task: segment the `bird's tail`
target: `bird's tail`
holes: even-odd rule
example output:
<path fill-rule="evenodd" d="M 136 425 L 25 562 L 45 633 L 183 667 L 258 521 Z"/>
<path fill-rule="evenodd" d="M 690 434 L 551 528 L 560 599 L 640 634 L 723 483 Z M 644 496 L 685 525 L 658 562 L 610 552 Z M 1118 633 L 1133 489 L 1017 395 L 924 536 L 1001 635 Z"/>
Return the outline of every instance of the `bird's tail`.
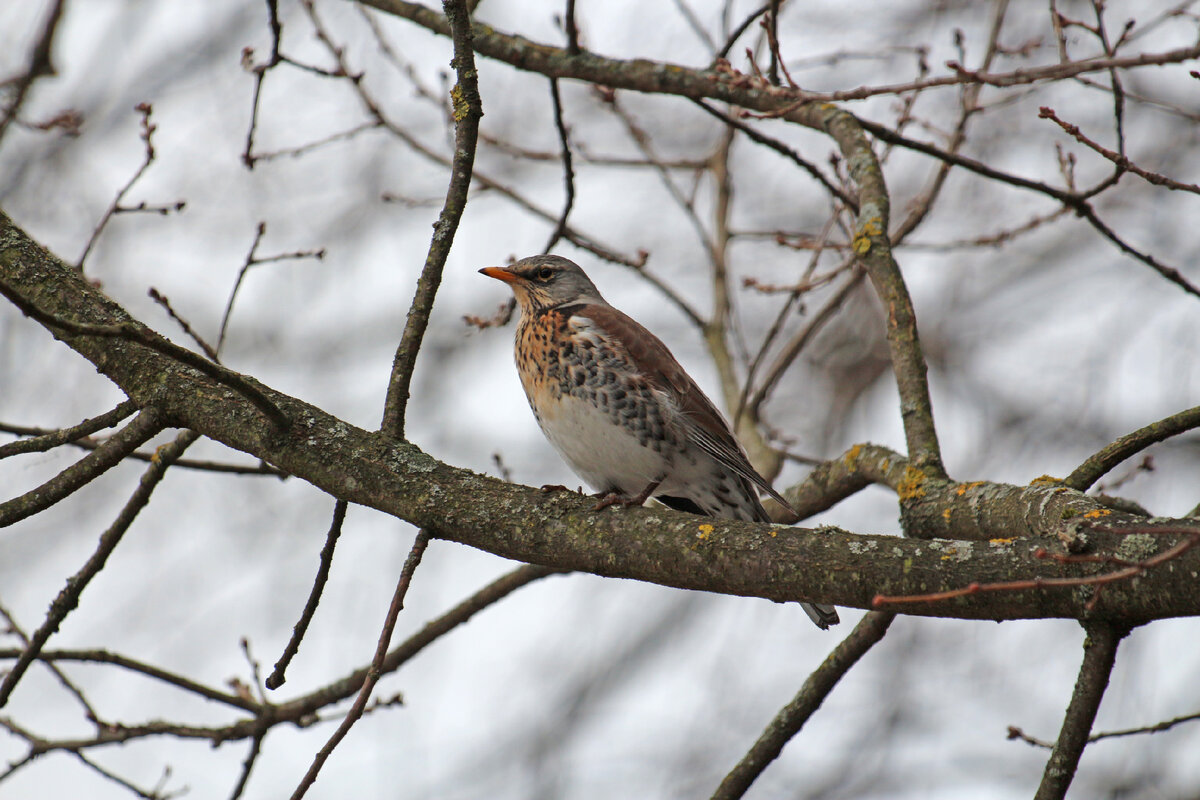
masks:
<path fill-rule="evenodd" d="M 821 629 L 828 629 L 831 625 L 838 624 L 840 620 L 839 616 L 835 607 L 827 605 L 808 603 L 801 603 L 801 606 L 812 621 Z"/>

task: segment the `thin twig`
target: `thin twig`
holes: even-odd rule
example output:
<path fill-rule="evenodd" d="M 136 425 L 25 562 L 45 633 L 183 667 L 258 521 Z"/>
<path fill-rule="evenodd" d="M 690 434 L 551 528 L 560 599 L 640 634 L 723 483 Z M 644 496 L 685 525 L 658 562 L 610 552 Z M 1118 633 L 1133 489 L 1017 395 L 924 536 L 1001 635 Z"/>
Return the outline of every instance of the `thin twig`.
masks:
<path fill-rule="evenodd" d="M 138 408 L 133 400 L 125 400 L 113 409 L 103 414 L 86 420 L 72 427 L 54 430 L 23 428 L 19 429 L 15 426 L 0 425 L 0 430 L 31 437 L 0 445 L 0 459 L 23 453 L 44 452 L 59 446 L 70 443 L 112 426 L 129 416 Z M 36 431 L 36 433 L 28 433 L 24 431 Z"/>
<path fill-rule="evenodd" d="M 278 0 L 266 0 L 268 15 L 268 25 L 271 35 L 271 52 L 266 64 L 251 65 L 252 52 L 248 47 L 243 51 L 242 62 L 255 76 L 251 115 L 242 160 L 246 167 L 252 170 L 258 158 L 253 152 L 254 139 L 258 124 L 263 84 L 267 73 L 283 61 L 280 52 L 282 28 L 278 12 Z"/>
<path fill-rule="evenodd" d="M 988 583 L 973 582 L 957 589 L 914 595 L 893 596 L 877 594 L 872 601 L 873 608 L 904 604 L 938 602 L 985 592 L 1009 592 L 1090 586 L 1095 587 L 1096 592 L 1086 605 L 1089 610 L 1095 606 L 1100 590 L 1106 585 L 1139 577 L 1149 570 L 1176 559 L 1200 544 L 1200 530 L 1194 528 L 1163 526 L 1143 527 L 1129 526 L 1121 528 L 1119 532 L 1128 534 L 1141 533 L 1160 535 L 1176 535 L 1184 537 L 1170 547 L 1142 561 L 1132 562 L 1109 556 L 1067 555 L 1056 554 L 1039 547 L 1034 552 L 1035 558 L 1053 560 L 1062 563 L 1102 563 L 1116 565 L 1119 569 L 1092 575 L 1062 578 L 1036 576 L 1032 578 Z"/>
<path fill-rule="evenodd" d="M 151 678 L 202 698 L 227 705 L 238 710 L 256 712 L 259 705 L 251 699 L 203 685 L 185 677 L 118 653 L 102 650 L 67 649 L 43 650 L 38 655 L 38 660 L 51 666 L 59 662 L 74 662 L 110 665 Z M 17 659 L 24 649 L 0 648 L 0 659 Z"/>
<path fill-rule="evenodd" d="M 283 253 L 272 256 L 260 257 L 257 253 L 260 243 L 266 232 L 266 221 L 260 221 L 257 226 L 255 236 L 236 278 L 225 307 L 214 352 L 218 354 L 222 350 L 235 301 L 241 286 L 249 270 L 259 265 L 287 260 L 314 258 L 319 261 L 324 259 L 326 252 L 324 248 Z M 213 361 L 218 360 L 214 354 Z"/>
<path fill-rule="evenodd" d="M 717 52 L 715 57 L 714 62 L 726 59 L 730 51 L 737 41 L 756 20 L 770 9 L 771 5 L 767 3 L 753 11 L 730 33 L 721 49 Z"/>
<path fill-rule="evenodd" d="M 841 679 L 869 650 L 883 638 L 895 615 L 887 612 L 869 612 L 810 675 L 794 699 L 780 711 L 737 765 L 728 773 L 712 796 L 712 800 L 735 800 L 742 797 L 754 782 L 816 711 Z"/>
<path fill-rule="evenodd" d="M 198 694 L 251 712 L 254 716 L 221 726 L 205 727 L 159 722 L 103 728 L 90 738 L 47 740 L 36 738 L 5 717 L 0 717 L 0 725 L 31 742 L 31 758 L 48 752 L 86 749 L 151 737 L 168 736 L 221 743 L 250 738 L 258 734 L 265 723 L 259 715 L 265 713 L 252 698 L 229 695 L 122 656 L 101 651 L 45 651 L 42 660 L 74 660 L 116 664 Z M 524 565 L 496 579 L 424 626 L 388 653 L 383 662 L 382 672 L 390 673 L 417 656 L 428 646 L 517 590 L 541 578 L 568 571 L 537 565 Z M 304 727 L 311 723 L 317 710 L 355 695 L 362 687 L 370 668 L 366 666 L 285 704 L 270 706 L 269 724 L 291 723 Z M 0 776 L 10 774 L 24 764 L 16 764 Z"/>
<path fill-rule="evenodd" d="M 312 765 L 292 795 L 292 800 L 300 800 L 315 781 L 321 768 L 334 748 L 338 745 L 361 716 L 375 686 L 383 673 L 384 662 L 395 625 L 414 572 L 420 561 L 431 537 L 423 531 L 419 531 L 400 574 L 371 665 L 361 688 L 352 707 L 341 724 L 325 745 L 318 753 Z M 466 8 L 460 6 L 462 17 L 466 17 Z M 446 0 L 447 7 L 453 4 L 455 0 Z"/>
<path fill-rule="evenodd" d="M 712 38 L 686 0 L 672 0 L 677 9 L 687 24 L 689 28 L 705 46 L 711 52 L 716 52 L 716 45 Z"/>
<path fill-rule="evenodd" d="M 735 427 L 740 427 L 742 418 L 746 408 L 747 399 L 755 382 L 758 370 L 783 327 L 786 320 L 803 293 L 810 290 L 813 283 L 812 276 L 820 260 L 824 248 L 822 246 L 833 228 L 837 212 L 836 208 L 824 225 L 819 240 L 801 280 L 801 284 L 810 284 L 807 288 L 801 288 L 800 284 L 790 288 L 788 296 L 763 338 L 754 357 L 747 366 L 742 388 L 736 408 L 732 416 Z M 760 286 L 756 280 L 752 285 L 749 279 L 745 279 L 742 285 L 754 288 Z M 752 415 L 749 419 L 753 422 L 759 421 Z M 829 278 L 836 274 L 836 269 Z"/>
<path fill-rule="evenodd" d="M 288 666 L 298 650 L 301 642 L 315 613 L 330 571 L 335 547 L 340 536 L 348 505 L 347 501 L 339 499 L 336 502 L 330 527 L 319 558 L 319 566 L 304 609 L 283 652 L 265 682 L 266 687 L 273 690 L 279 688 L 286 680 L 285 674 Z"/>
<path fill-rule="evenodd" d="M 30 55 L 27 69 L 10 84 L 13 88 L 11 101 L 0 117 L 0 140 L 2 140 L 11 123 L 17 120 L 20 109 L 28 95 L 29 90 L 37 79 L 55 74 L 55 69 L 51 61 L 53 40 L 62 15 L 64 0 L 54 0 L 37 40 Z"/>
<path fill-rule="evenodd" d="M 569 55 L 576 55 L 580 53 L 579 32 L 575 17 L 575 10 L 576 0 L 566 0 L 563 23 L 565 32 L 567 36 L 567 45 L 566 50 Z"/>
<path fill-rule="evenodd" d="M 151 407 L 143 410 L 127 425 L 111 437 L 102 445 L 35 489 L 0 504 L 0 528 L 6 527 L 46 509 L 61 501 L 117 464 L 131 452 L 161 431 L 164 425 L 158 410 Z M 6 693 L 0 690 L 0 707 Z"/>
<path fill-rule="evenodd" d="M 204 352 L 212 361 L 219 362 L 218 352 L 204 340 L 183 317 L 178 314 L 171 305 L 169 299 L 152 286 L 148 291 L 148 296 L 163 308 L 171 319 L 175 320 L 183 330 Z"/>
<path fill-rule="evenodd" d="M 1200 720 L 1200 711 L 1144 726 L 1096 733 L 1089 735 L 1087 740 L 1089 744 L 1098 741 L 1110 738 L 1119 738 L 1131 736 L 1156 733 L 1168 730 L 1182 724 Z M 1023 741 L 1033 746 L 1045 749 L 1053 749 L 1055 743 L 1039 739 L 1028 734 L 1018 727 L 1009 725 L 1007 737 L 1010 740 L 1018 740 Z"/>
<path fill-rule="evenodd" d="M 238 800 L 242 795 L 248 783 L 250 775 L 260 755 L 265 734 L 260 734 L 251 738 L 251 745 L 243 762 L 239 777 L 230 795 L 230 800 Z"/>
<path fill-rule="evenodd" d="M 695 104 L 727 125 L 740 131 L 753 141 L 766 146 L 791 160 L 814 178 L 831 194 L 856 213 L 858 212 L 858 201 L 852 195 L 832 182 L 816 165 L 804 158 L 787 145 L 724 113 L 701 100 L 692 98 Z"/>
<path fill-rule="evenodd" d="M 145 789 L 107 769 L 88 758 L 86 754 L 76 751 L 70 754 L 97 774 L 131 792 L 144 800 L 166 800 L 186 794 L 187 788 L 181 788 L 173 792 L 166 792 L 162 790 L 169 775 L 169 769 L 164 771 L 164 775 L 156 786 L 150 789 Z"/>
<path fill-rule="evenodd" d="M 761 405 L 770 395 L 788 368 L 803 349 L 834 315 L 842 306 L 866 275 L 865 270 L 857 268 L 812 318 L 788 343 L 776 358 L 767 374 L 753 394 L 745 401 L 744 412 L 752 418 L 757 418 Z"/>
<path fill-rule="evenodd" d="M 567 128 L 564 122 L 563 111 L 558 79 L 550 78 L 550 88 L 556 129 L 560 140 L 564 180 L 564 203 L 562 212 L 542 252 L 550 253 L 555 245 L 564 235 L 568 218 L 575 202 L 575 176 Z"/>
<path fill-rule="evenodd" d="M 6 704 L 13 690 L 50 636 L 57 631 L 63 620 L 78 604 L 81 593 L 104 566 L 113 551 L 138 514 L 148 503 L 153 492 L 171 465 L 200 435 L 192 431 L 183 431 L 170 443 L 159 448 L 159 458 L 146 470 L 138 486 L 113 523 L 101 536 L 96 549 L 81 568 L 68 580 L 51 605 L 44 622 L 30 638 L 29 643 L 0 683 L 0 708 Z M 145 430 L 152 435 L 161 427 L 153 414 L 145 424 Z"/>
<path fill-rule="evenodd" d="M 94 724 L 99 724 L 99 718 L 94 708 L 80 687 L 56 664 L 49 661 L 43 661 L 48 671 L 52 673 L 65 690 L 73 696 L 80 705 L 87 719 Z M 19 624 L 14 616 L 7 608 L 0 606 L 0 614 L 7 624 L 7 632 L 15 635 L 20 639 L 22 646 L 13 652 L 11 657 L 15 660 L 22 657 L 26 650 L 31 646 L 32 640 Z"/>
<path fill-rule="evenodd" d="M 938 164 L 928 186 L 911 205 L 908 213 L 891 234 L 893 246 L 903 242 L 927 217 L 945 184 L 952 167 L 946 160 Z M 967 129 L 971 120 L 983 108 L 978 104 L 983 85 L 976 83 L 969 83 L 962 88 L 960 95 L 960 109 L 956 123 L 945 148 L 946 153 L 956 154 L 967 141 Z M 994 8 L 985 51 L 980 68 L 984 72 L 989 70 L 998 53 L 1000 36 L 1007 12 L 1009 0 L 996 0 Z"/>
<path fill-rule="evenodd" d="M 1079 127 L 1060 119 L 1052 108 L 1044 106 L 1039 109 L 1039 117 L 1053 121 L 1075 139 L 1115 164 L 1118 169 L 1130 172 L 1142 178 L 1153 185 L 1162 186 L 1172 190 L 1177 190 L 1200 194 L 1200 185 L 1179 182 L 1160 174 L 1146 170 L 1138 166 L 1122 153 L 1108 149 L 1086 136 Z"/>
<path fill-rule="evenodd" d="M 141 323 L 132 320 L 110 325 L 79 323 L 44 312 L 1 280 L 0 293 L 28 316 L 48 327 L 60 329 L 71 334 L 123 339 L 143 345 L 159 353 L 196 369 L 212 379 L 237 391 L 258 408 L 278 430 L 286 430 L 291 422 L 266 393 L 242 375 L 210 361 L 206 358 L 166 339 Z"/>
<path fill-rule="evenodd" d="M 175 463 L 176 469 L 186 469 L 227 474 L 248 475 L 264 475 L 287 479 L 289 474 L 264 462 L 253 466 L 182 458 Z M 61 432 L 38 427 L 22 426 L 0 423 L 0 432 L 33 437 L 47 436 L 50 441 L 56 440 Z M 70 440 L 62 443 L 74 447 L 90 451 L 101 447 L 105 440 L 88 437 Z M 134 451 L 126 456 L 127 459 L 148 462 L 156 458 L 153 452 Z M 14 445 L 22 445 L 31 440 L 21 440 L 0 446 L 0 453 L 11 455 L 15 453 L 2 449 Z M 39 445 L 36 451 L 47 449 Z"/>
<path fill-rule="evenodd" d="M 166 206 L 147 207 L 144 203 L 139 207 L 125 207 L 120 204 L 125 196 L 145 173 L 156 157 L 153 141 L 153 136 L 157 126 L 151 123 L 152 107 L 149 103 L 140 103 L 135 108 L 141 115 L 141 132 L 139 136 L 144 143 L 144 155 L 143 162 L 127 182 L 119 191 L 93 230 L 84 248 L 75 265 L 76 269 L 82 272 L 87 258 L 92 251 L 98 239 L 112 217 L 118 213 L 134 211 L 152 211 L 156 213 L 164 214 L 174 211 L 182 211 L 186 204 L 183 200 Z"/>

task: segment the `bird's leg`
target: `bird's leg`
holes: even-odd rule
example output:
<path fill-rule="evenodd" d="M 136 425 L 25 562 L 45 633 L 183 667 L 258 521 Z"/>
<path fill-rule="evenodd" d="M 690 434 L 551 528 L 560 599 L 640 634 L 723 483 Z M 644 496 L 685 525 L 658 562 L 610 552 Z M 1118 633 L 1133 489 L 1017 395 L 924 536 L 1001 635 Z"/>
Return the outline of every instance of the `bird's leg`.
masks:
<path fill-rule="evenodd" d="M 651 481 L 638 495 L 632 496 L 616 491 L 609 492 L 601 496 L 599 502 L 590 510 L 599 511 L 610 506 L 617 505 L 628 507 L 643 505 L 664 480 L 666 476 L 662 476 Z"/>

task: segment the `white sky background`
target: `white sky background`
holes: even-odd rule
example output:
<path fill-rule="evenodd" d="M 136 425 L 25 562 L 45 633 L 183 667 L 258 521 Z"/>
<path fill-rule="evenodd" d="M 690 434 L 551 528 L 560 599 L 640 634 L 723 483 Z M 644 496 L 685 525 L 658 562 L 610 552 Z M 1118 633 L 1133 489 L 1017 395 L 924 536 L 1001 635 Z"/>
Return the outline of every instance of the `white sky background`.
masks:
<path fill-rule="evenodd" d="M 447 174 L 381 131 L 244 169 L 241 162 L 254 81 L 238 64 L 243 46 L 265 59 L 269 45 L 263 3 L 73 1 L 56 37 L 56 77 L 39 80 L 22 116 L 36 121 L 73 107 L 86 117 L 80 139 L 13 129 L 0 147 L 0 203 L 16 222 L 64 258 L 77 259 L 96 221 L 143 158 L 134 104 L 153 103 L 158 157 L 127 201 L 188 201 L 182 215 L 116 217 L 88 260 L 87 272 L 139 319 L 186 343 L 145 292 L 153 285 L 210 341 L 260 219 L 269 224 L 260 255 L 325 247 L 327 258 L 262 265 L 247 276 L 230 328 L 225 363 L 367 429 L 378 427 L 390 363 L 445 188 Z M 860 614 L 850 609 L 834 632 L 817 632 L 797 609 L 754 600 L 688 594 L 631 582 L 570 575 L 523 588 L 383 681 L 377 695 L 403 693 L 406 704 L 362 719 L 327 764 L 309 797 L 705 797 Z M 897 253 L 917 306 L 947 467 L 956 478 L 1026 482 L 1042 474 L 1063 475 L 1109 439 L 1196 403 L 1200 304 L 1070 219 L 997 250 L 906 248 Z M 1037 784 L 1046 753 L 1004 739 L 1007 724 L 1052 740 L 1078 669 L 1082 631 L 1072 622 L 975 623 L 902 619 L 836 691 L 749 797 L 1026 798 Z M 268 673 L 302 608 L 328 524 L 333 500 L 295 479 L 233 478 L 173 470 L 50 647 L 106 647 L 215 684 L 248 676 L 241 636 Z M 462 314 L 490 315 L 507 292 L 474 270 L 540 251 L 551 229 L 492 192 L 473 195 L 450 256 L 410 402 L 409 437 L 440 460 L 492 474 L 497 451 L 521 484 L 574 483 L 529 414 L 511 360 L 511 328 L 473 331 Z M 413 530 L 374 511 L 351 509 L 322 606 L 278 696 L 287 700 L 368 661 Z M 830 458 L 858 440 L 903 447 L 892 381 L 882 379 L 845 408 L 835 402 L 839 374 L 876 346 L 866 301 L 817 341 L 769 405 L 769 417 L 806 453 Z M 710 304 L 702 248 L 652 171 L 591 166 L 578 153 L 574 227 L 626 254 L 650 251 L 649 267 L 703 311 Z M 51 511 L 0 533 L 0 599 L 30 631 L 127 498 L 142 469 L 126 463 Z M 954 53 L 951 31 L 963 29 L 970 64 L 977 63 L 991 7 L 966 3 L 931 13 L 917 1 L 797 3 L 780 20 L 788 58 L 926 44 L 935 74 Z M 121 397 L 93 368 L 6 305 L 0 307 L 0 421 L 54 427 L 105 411 Z M 969 156 L 1056 184 L 1054 142 L 1080 154 L 1080 185 L 1108 172 L 1036 113 L 1045 104 L 1112 144 L 1110 95 L 1071 84 L 1041 93 L 1008 91 L 1008 105 L 974 120 Z M 1189 619 L 1138 630 L 1123 644 L 1097 729 L 1140 725 L 1199 710 L 1200 627 Z M 1195 724 L 1162 734 L 1100 742 L 1085 751 L 1075 796 L 1179 798 L 1200 780 Z M 284 67 L 267 77 L 258 150 L 297 146 L 352 127 L 366 117 L 345 84 Z M 820 187 L 782 159 L 738 140 L 735 228 L 817 232 L 828 206 Z M 711 56 L 671 3 L 580 3 L 585 44 L 599 53 L 703 65 Z M 1199 200 L 1126 178 L 1100 210 L 1122 235 L 1197 279 Z M 169 765 L 171 785 L 199 798 L 228 796 L 247 748 L 159 739 L 94 752 L 99 763 L 147 786 Z M 440 112 L 380 57 L 369 29 L 350 3 L 322 2 L 318 10 L 390 114 L 427 145 L 448 152 Z M 937 210 L 910 242 L 930 244 L 989 234 L 1053 209 L 1048 200 L 953 173 Z M 529 149 L 557 152 L 546 80 L 479 58 L 485 132 Z M 719 394 L 698 333 L 646 283 L 565 243 L 556 251 L 581 262 L 609 300 L 658 332 L 711 395 Z M 513 565 L 457 545 L 434 541 L 417 573 L 396 636 L 397 641 Z M 71 670 L 104 715 L 128 723 L 159 718 L 218 723 L 225 711 L 102 667 Z M 1131 101 L 1126 127 L 1132 160 L 1185 182 L 1200 181 L 1200 127 L 1188 119 Z M 720 127 L 684 100 L 621 95 L 665 157 L 705 157 Z M 1195 436 L 1152 450 L 1158 467 L 1118 490 L 1160 514 L 1182 514 L 1199 501 Z M 290 793 L 333 726 L 272 732 L 245 796 L 266 799 Z M 2 797 L 130 796 L 64 756 L 49 756 L 0 786 Z M 32 669 L 3 713 L 46 735 L 88 731 L 72 702 L 42 669 Z M 562 84 L 574 143 L 594 155 L 636 156 L 634 145 L 586 86 Z M 482 146 L 476 167 L 554 214 L 562 204 L 559 162 L 532 165 Z M 912 54 L 793 71 L 805 88 L 834 89 L 911 80 Z M 502 30 L 558 45 L 557 5 L 484 0 L 478 17 Z M 439 92 L 450 43 L 379 15 L 391 44 Z M 737 275 L 784 284 L 808 257 L 758 240 L 738 240 L 730 254 Z M 43 3 L 0 5 L 0 76 L 20 70 Z M 894 497 L 871 489 L 820 518 L 860 532 L 897 532 Z M 1125 87 L 1198 111 L 1200 84 L 1181 66 L 1132 72 Z M 79 454 L 59 451 L 0 461 L 0 484 L 13 496 L 56 474 Z M 895 221 L 924 186 L 933 164 L 897 151 L 887 165 Z M 330 64 L 298 7 L 284 0 L 284 52 L 307 63 Z M 825 168 L 830 141 L 775 121 L 758 123 Z M 1135 49 L 1158 52 L 1194 42 L 1196 23 L 1181 19 L 1146 34 Z M 1004 43 L 1014 46 L 1045 30 L 1043 4 L 1016 4 Z M 916 112 L 943 126 L 953 121 L 954 91 L 923 95 Z M 773 302 L 739 293 L 750 340 L 760 337 Z M 1110 24 L 1153 17 L 1167 3 L 1111 3 Z M 872 120 L 895 119 L 889 97 L 850 106 Z M 719 39 L 719 3 L 695 3 L 698 17 Z M 188 457 L 246 460 L 204 441 Z M 0 738 L 0 760 L 21 756 L 20 741 Z M 384 191 L 422 202 L 412 207 L 380 201 Z M 1056 60 L 1047 40 L 1030 61 Z M 804 475 L 791 465 L 780 486 Z"/>

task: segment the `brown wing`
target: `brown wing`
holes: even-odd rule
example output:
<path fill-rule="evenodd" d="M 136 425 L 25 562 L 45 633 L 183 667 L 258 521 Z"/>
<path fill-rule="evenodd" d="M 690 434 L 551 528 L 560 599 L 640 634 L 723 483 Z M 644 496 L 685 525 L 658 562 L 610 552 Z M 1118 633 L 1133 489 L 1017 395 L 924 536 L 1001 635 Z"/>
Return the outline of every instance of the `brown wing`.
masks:
<path fill-rule="evenodd" d="M 688 436 L 696 444 L 732 471 L 759 487 L 791 511 L 786 500 L 754 469 L 720 412 L 679 364 L 662 341 L 630 317 L 609 305 L 585 304 L 564 309 L 569 315 L 586 317 L 623 345 L 629 357 L 639 370 L 661 389 L 669 392 L 685 415 Z"/>

